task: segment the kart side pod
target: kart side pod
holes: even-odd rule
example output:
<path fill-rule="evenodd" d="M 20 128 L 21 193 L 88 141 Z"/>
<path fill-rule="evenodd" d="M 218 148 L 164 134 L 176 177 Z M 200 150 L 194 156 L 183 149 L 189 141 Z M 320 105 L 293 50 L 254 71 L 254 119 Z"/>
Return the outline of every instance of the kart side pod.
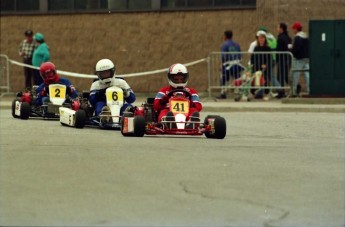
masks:
<path fill-rule="evenodd" d="M 73 110 L 65 107 L 59 107 L 60 121 L 60 123 L 66 125 L 74 127 L 75 125 L 75 115 L 76 111 Z"/>
<path fill-rule="evenodd" d="M 140 116 L 130 117 L 124 116 L 121 124 L 121 132 L 123 136 L 128 136 L 143 137 L 145 133 L 146 129 L 146 122 L 144 116 Z"/>
<path fill-rule="evenodd" d="M 60 121 L 61 124 L 78 128 L 83 128 L 85 125 L 87 118 L 85 110 L 81 109 L 77 110 L 77 111 L 64 107 L 59 107 Z"/>

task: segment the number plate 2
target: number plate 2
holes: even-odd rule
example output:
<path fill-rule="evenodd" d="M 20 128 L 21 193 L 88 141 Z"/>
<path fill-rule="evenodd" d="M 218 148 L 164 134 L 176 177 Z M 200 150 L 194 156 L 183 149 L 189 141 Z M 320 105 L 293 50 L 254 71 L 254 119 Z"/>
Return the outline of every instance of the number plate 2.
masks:
<path fill-rule="evenodd" d="M 52 84 L 50 85 L 49 86 L 49 92 L 50 102 L 54 104 L 55 105 L 61 105 L 65 102 L 66 96 L 66 85 L 60 84 Z"/>

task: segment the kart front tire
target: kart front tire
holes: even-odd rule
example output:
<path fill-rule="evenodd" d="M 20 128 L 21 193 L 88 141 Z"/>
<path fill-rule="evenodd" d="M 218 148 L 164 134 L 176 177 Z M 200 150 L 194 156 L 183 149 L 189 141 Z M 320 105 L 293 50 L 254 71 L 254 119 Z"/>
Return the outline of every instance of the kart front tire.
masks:
<path fill-rule="evenodd" d="M 27 120 L 29 117 L 31 111 L 31 107 L 29 103 L 25 102 L 22 102 L 20 109 L 20 118 L 24 120 Z"/>
<path fill-rule="evenodd" d="M 224 138 L 226 135 L 226 122 L 224 118 L 219 116 L 215 118 L 214 123 L 214 130 L 215 130 L 214 134 L 214 138 L 219 139 L 224 139 Z"/>
<path fill-rule="evenodd" d="M 83 128 L 85 125 L 85 123 L 87 119 L 86 112 L 84 110 L 80 109 L 76 111 L 75 116 L 75 127 L 78 128 Z"/>
<path fill-rule="evenodd" d="M 219 116 L 217 115 L 207 115 L 205 118 L 204 122 L 205 126 L 209 124 L 208 119 L 212 118 L 216 118 Z M 214 134 L 208 131 L 206 131 L 205 134 L 206 137 L 209 138 L 214 138 Z"/>

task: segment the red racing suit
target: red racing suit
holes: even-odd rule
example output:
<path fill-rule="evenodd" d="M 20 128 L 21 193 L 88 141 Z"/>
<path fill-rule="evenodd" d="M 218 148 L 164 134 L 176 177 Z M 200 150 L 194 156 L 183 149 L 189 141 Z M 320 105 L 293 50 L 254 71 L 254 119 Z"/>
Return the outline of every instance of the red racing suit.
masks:
<path fill-rule="evenodd" d="M 169 100 L 166 95 L 171 91 L 175 89 L 174 87 L 170 86 L 165 86 L 160 89 L 155 98 L 153 105 L 154 111 L 159 112 L 158 121 L 161 121 L 161 118 L 166 115 L 169 111 Z M 189 120 L 189 116 L 193 114 L 194 111 L 200 112 L 202 109 L 202 104 L 201 104 L 199 96 L 196 90 L 192 88 L 185 87 L 184 90 L 188 91 L 192 96 L 191 99 L 189 111 L 188 116 L 186 120 Z"/>

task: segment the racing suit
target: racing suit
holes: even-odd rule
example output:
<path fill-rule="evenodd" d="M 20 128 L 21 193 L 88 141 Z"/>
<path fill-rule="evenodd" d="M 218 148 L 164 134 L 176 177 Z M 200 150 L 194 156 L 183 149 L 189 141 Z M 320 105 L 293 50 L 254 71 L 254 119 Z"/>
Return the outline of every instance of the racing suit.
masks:
<path fill-rule="evenodd" d="M 36 89 L 36 91 L 38 95 L 36 100 L 36 104 L 39 106 L 41 106 L 44 102 L 49 100 L 49 84 L 51 84 L 53 83 L 66 85 L 66 90 L 68 95 L 73 99 L 77 98 L 78 94 L 78 92 L 77 91 L 69 80 L 65 78 L 61 78 L 58 76 L 57 76 L 55 81 L 50 83 L 44 82 Z"/>
<path fill-rule="evenodd" d="M 158 121 L 161 121 L 162 117 L 166 116 L 169 111 L 169 100 L 168 100 L 166 95 L 171 91 L 175 89 L 174 87 L 170 86 L 166 86 L 162 88 L 161 88 L 157 94 L 156 95 L 153 106 L 155 112 L 159 112 Z M 187 119 L 188 121 L 190 117 L 195 111 L 200 112 L 202 109 L 202 104 L 201 104 L 199 96 L 196 90 L 192 88 L 185 87 L 184 90 L 188 91 L 192 96 L 191 99 L 189 111 Z"/>
<path fill-rule="evenodd" d="M 131 107 L 131 103 L 133 103 L 136 99 L 136 97 L 134 93 L 128 84 L 124 79 L 114 77 L 109 84 L 105 84 L 103 83 L 99 80 L 95 81 L 91 86 L 90 90 L 89 103 L 96 108 L 95 113 L 97 117 L 100 113 L 103 107 L 106 106 L 106 99 L 105 92 L 108 87 L 116 86 L 124 90 L 125 103 L 124 104 L 121 108 L 120 111 L 120 115 L 122 115 L 124 111 L 127 107 Z"/>

